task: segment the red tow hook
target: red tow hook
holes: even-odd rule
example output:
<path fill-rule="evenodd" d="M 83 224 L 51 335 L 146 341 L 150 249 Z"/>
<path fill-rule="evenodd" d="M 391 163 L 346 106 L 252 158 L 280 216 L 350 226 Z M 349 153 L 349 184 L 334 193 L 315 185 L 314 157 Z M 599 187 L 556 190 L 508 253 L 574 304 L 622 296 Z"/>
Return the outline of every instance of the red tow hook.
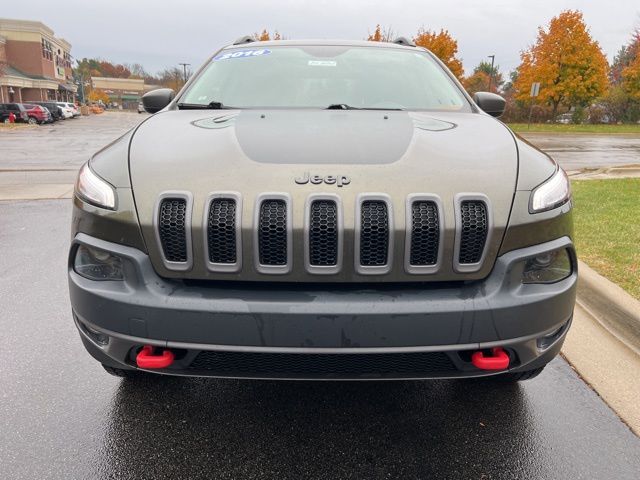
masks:
<path fill-rule="evenodd" d="M 510 360 L 508 354 L 500 347 L 491 348 L 491 356 L 485 356 L 483 351 L 477 351 L 473 353 L 471 359 L 474 366 L 483 370 L 503 370 L 508 368 Z"/>
<path fill-rule="evenodd" d="M 154 347 L 150 345 L 145 345 L 137 355 L 136 358 L 136 363 L 139 368 L 148 369 L 159 369 L 166 368 L 172 364 L 174 360 L 174 355 L 172 351 L 164 349 L 160 355 L 154 355 Z"/>

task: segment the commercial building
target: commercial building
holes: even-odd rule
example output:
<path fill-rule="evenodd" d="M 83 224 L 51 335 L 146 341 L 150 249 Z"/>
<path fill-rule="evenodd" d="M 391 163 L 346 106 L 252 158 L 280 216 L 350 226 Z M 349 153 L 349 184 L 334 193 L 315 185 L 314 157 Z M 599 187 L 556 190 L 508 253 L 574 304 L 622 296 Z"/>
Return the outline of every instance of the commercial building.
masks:
<path fill-rule="evenodd" d="M 143 79 L 127 78 L 91 77 L 92 88 L 101 90 L 109 96 L 110 102 L 118 105 L 125 109 L 135 109 L 143 94 L 147 91 Z"/>
<path fill-rule="evenodd" d="M 0 102 L 22 102 L 48 100 L 67 101 L 74 101 L 77 87 L 73 84 L 71 46 L 66 40 L 55 36 L 53 30 L 39 21 L 17 20 L 0 18 Z"/>

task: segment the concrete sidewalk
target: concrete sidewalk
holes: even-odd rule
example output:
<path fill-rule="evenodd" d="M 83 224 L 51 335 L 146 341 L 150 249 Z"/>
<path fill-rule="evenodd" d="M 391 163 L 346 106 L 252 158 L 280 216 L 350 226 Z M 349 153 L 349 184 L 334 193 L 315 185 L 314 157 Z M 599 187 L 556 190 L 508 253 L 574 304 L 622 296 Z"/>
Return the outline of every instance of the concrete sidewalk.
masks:
<path fill-rule="evenodd" d="M 640 302 L 617 285 L 603 277 L 580 261 L 579 272 L 578 294 L 573 323 L 562 351 L 563 355 L 576 370 L 596 391 L 634 432 L 640 436 Z"/>
<path fill-rule="evenodd" d="M 640 356 L 605 328 L 597 318 L 586 310 L 578 303 L 575 308 L 573 323 L 562 350 L 562 354 L 577 372 L 603 399 L 630 428 L 636 435 L 640 436 Z"/>

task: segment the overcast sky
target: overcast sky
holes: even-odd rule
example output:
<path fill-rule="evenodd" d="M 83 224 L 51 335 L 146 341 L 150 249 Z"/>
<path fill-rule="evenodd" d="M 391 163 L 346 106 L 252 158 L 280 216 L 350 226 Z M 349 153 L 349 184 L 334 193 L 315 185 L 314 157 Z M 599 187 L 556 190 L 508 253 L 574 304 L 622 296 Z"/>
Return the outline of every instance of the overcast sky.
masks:
<path fill-rule="evenodd" d="M 458 40 L 459 52 L 467 74 L 488 55 L 495 54 L 502 71 L 507 73 L 519 65 L 519 52 L 535 40 L 537 28 L 564 9 L 582 10 L 593 37 L 599 42 L 610 61 L 621 45 L 628 41 L 634 28 L 640 27 L 640 0 L 634 0 L 371 0 L 252 0 L 183 0 L 179 1 L 169 0 L 65 0 L 61 2 L 46 0 L 12 1 L 2 0 L 1 17 L 40 20 L 72 44 L 72 54 L 75 58 L 100 57 L 116 63 L 141 63 L 152 73 L 184 61 L 197 67 L 214 51 L 241 36 L 267 28 L 280 31 L 285 37 L 293 39 L 312 38 L 363 39 L 379 23 L 402 35 L 411 36 L 421 27 L 438 30 L 445 27 Z"/>

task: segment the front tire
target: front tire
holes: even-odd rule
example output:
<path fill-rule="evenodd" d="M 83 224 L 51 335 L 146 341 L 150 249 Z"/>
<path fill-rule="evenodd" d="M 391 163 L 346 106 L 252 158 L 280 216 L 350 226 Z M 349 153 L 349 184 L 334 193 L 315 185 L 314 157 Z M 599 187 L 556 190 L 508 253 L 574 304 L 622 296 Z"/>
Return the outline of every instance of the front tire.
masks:
<path fill-rule="evenodd" d="M 33 117 L 29 117 L 28 122 L 29 125 L 34 125 L 38 124 L 38 123 L 37 119 Z"/>

